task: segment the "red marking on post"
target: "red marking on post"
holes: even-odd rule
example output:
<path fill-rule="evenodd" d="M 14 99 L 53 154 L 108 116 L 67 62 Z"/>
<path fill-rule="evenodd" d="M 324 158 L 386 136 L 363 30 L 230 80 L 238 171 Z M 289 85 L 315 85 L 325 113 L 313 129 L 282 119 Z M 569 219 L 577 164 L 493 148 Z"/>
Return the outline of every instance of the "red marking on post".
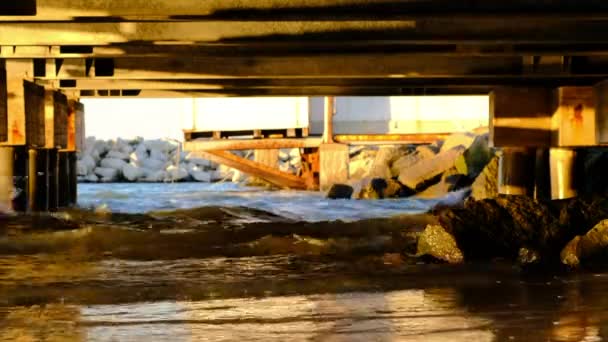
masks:
<path fill-rule="evenodd" d="M 574 114 L 572 118 L 573 123 L 576 124 L 582 124 L 583 122 L 583 113 L 584 107 L 582 104 L 578 104 L 574 109 Z"/>
<path fill-rule="evenodd" d="M 14 120 L 11 126 L 11 133 L 13 141 L 18 142 L 22 141 L 25 137 L 24 133 L 19 129 L 19 125 L 17 121 L 18 120 Z"/>

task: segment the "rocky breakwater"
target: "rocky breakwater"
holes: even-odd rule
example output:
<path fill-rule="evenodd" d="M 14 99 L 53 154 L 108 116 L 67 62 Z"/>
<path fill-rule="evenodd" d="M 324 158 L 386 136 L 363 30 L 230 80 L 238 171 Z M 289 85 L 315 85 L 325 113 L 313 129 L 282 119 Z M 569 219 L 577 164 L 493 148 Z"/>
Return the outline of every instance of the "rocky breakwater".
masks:
<path fill-rule="evenodd" d="M 350 167 L 350 181 L 346 184 L 336 184 L 327 195 L 331 198 L 377 199 L 416 196 L 420 198 L 437 198 L 445 196 L 450 192 L 473 186 L 477 196 L 491 196 L 496 185 L 492 177 L 497 167 L 497 161 L 494 157 L 494 152 L 489 146 L 487 133 L 478 134 L 472 133 L 456 133 L 443 140 L 427 145 L 385 146 L 378 148 L 359 147 L 352 149 Z"/>
<path fill-rule="evenodd" d="M 165 139 L 151 140 L 146 140 L 139 138 L 131 140 L 118 139 L 114 140 L 98 140 L 92 137 L 87 139 L 85 149 L 79 154 L 78 167 L 79 180 L 83 182 L 173 182 L 188 181 L 209 182 L 224 181 L 243 182 L 248 178 L 237 170 L 213 163 L 192 153 L 182 151 L 179 142 Z M 236 152 L 246 156 L 246 152 Z"/>
<path fill-rule="evenodd" d="M 180 182 L 184 181 L 201 182 L 209 182 L 230 181 L 236 183 L 244 183 L 259 184 L 240 171 L 223 165 L 219 165 L 201 157 L 199 154 L 182 151 L 180 143 L 174 140 L 165 139 L 147 140 L 140 138 L 129 140 L 122 139 L 108 140 L 99 140 L 92 137 L 87 139 L 85 149 L 79 154 L 78 167 L 79 182 Z M 296 174 L 300 173 L 302 162 L 299 149 L 284 149 L 279 151 L 277 165 L 281 171 Z M 254 156 L 253 151 L 231 151 L 239 156 L 253 160 Z"/>

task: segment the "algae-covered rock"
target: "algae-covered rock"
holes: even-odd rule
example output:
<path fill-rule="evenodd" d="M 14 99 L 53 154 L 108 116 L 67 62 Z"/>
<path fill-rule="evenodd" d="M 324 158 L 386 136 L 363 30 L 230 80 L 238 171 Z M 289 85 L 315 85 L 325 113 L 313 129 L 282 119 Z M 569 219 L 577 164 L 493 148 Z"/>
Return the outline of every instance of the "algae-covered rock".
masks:
<path fill-rule="evenodd" d="M 560 256 L 562 263 L 571 267 L 577 267 L 586 261 L 600 260 L 608 256 L 608 220 L 604 220 L 599 223 L 583 236 L 577 236 L 568 243 L 562 251 Z"/>
<path fill-rule="evenodd" d="M 463 255 L 457 245 L 456 241 L 453 236 L 449 233 L 440 225 L 428 225 L 419 237 L 417 251 L 417 256 L 422 256 L 427 255 L 442 261 L 452 264 L 462 263 L 464 259 Z"/>
<path fill-rule="evenodd" d="M 566 245 L 560 254 L 560 259 L 562 263 L 568 266 L 575 268 L 580 265 L 580 250 L 579 246 L 581 238 L 580 236 L 577 236 Z"/>

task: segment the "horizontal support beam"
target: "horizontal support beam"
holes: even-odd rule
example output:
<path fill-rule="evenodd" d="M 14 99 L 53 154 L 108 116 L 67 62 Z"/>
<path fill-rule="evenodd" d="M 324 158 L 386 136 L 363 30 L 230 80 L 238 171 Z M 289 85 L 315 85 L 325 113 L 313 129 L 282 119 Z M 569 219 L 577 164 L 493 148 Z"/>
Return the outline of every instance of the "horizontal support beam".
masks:
<path fill-rule="evenodd" d="M 127 43 L 108 46 L 77 45 L 25 46 L 5 45 L 0 47 L 0 58 L 89 58 L 96 57 L 100 58 L 145 57 L 167 58 L 188 56 L 199 57 L 237 57 L 241 56 L 258 57 L 289 57 L 300 56 L 366 54 L 380 56 L 388 54 L 406 54 L 421 57 L 432 56 L 477 56 L 481 57 L 528 56 L 608 56 L 608 43 L 576 43 L 508 44 L 492 42 L 462 42 L 458 43 L 436 42 L 428 42 L 420 43 L 396 40 L 367 40 L 363 41 L 348 39 L 341 40 L 307 41 L 249 42 L 185 44 L 140 44 Z"/>
<path fill-rule="evenodd" d="M 220 57 L 127 58 L 107 59 L 78 59 L 56 60 L 54 64 L 60 67 L 54 72 L 36 76 L 47 80 L 60 79 L 74 79 L 92 77 L 102 77 L 120 79 L 186 79 L 217 78 L 352 78 L 359 77 L 374 78 L 475 77 L 512 77 L 516 76 L 537 77 L 563 77 L 584 76 L 608 74 L 608 57 L 568 58 L 546 58 L 546 63 L 537 63 L 538 59 L 523 57 L 431 56 L 423 58 L 406 54 L 389 54 L 380 56 L 373 54 L 358 54 L 339 56 L 322 54 L 314 56 L 272 57 L 254 57 L 246 56 L 226 58 Z"/>
<path fill-rule="evenodd" d="M 365 144 L 372 144 L 376 145 L 387 144 L 413 144 L 432 143 L 446 138 L 452 133 L 431 133 L 427 134 L 415 133 L 413 134 L 369 134 L 347 135 L 335 135 L 333 139 L 338 143 L 354 145 Z"/>
<path fill-rule="evenodd" d="M 598 19 L 607 17 L 608 6 L 600 1 L 589 1 L 585 2 L 568 0 L 545 1 L 523 0 L 506 1 L 496 0 L 475 1 L 413 0 L 399 2 L 384 0 L 341 0 L 337 1 L 315 0 L 298 0 L 294 1 L 278 0 L 234 0 L 212 1 L 184 0 L 176 1 L 154 0 L 107 0 L 94 2 L 83 0 L 21 0 L 17 1 L 4 1 L 0 8 L 0 20 L 71 20 L 90 21 L 103 19 L 124 20 L 178 20 L 188 18 L 206 19 L 219 18 L 227 20 L 246 19 L 270 20 L 274 19 L 297 20 L 316 18 L 331 20 L 362 19 L 384 17 L 394 19 L 462 16 L 467 17 L 485 16 L 536 17 L 558 16 L 566 18 L 581 17 Z"/>
<path fill-rule="evenodd" d="M 114 90 L 134 89 L 143 90 L 191 90 L 195 91 L 214 90 L 226 90 L 238 88 L 259 89 L 282 89 L 289 88 L 293 89 L 322 88 L 361 88 L 371 89 L 392 88 L 396 91 L 401 88 L 459 88 L 477 89 L 482 90 L 491 86 L 516 85 L 536 86 L 583 85 L 591 85 L 608 78 L 608 73 L 603 75 L 587 75 L 567 76 L 561 75 L 473 77 L 436 77 L 418 78 L 414 77 L 390 78 L 282 78 L 275 79 L 267 78 L 213 78 L 191 79 L 123 79 L 89 78 L 53 80 L 37 79 L 39 84 L 52 88 L 57 88 L 65 90 L 82 90 L 107 92 Z"/>
<path fill-rule="evenodd" d="M 314 148 L 319 147 L 323 139 L 319 137 L 307 137 L 305 138 L 280 138 L 258 139 L 226 139 L 204 140 L 196 140 L 184 142 L 184 150 L 189 151 L 216 151 L 239 150 L 266 149 L 299 148 Z"/>
<path fill-rule="evenodd" d="M 498 20 L 491 18 L 483 18 L 474 20 L 453 18 L 439 19 L 403 20 L 289 21 L 257 21 L 253 20 L 229 21 L 128 22 L 124 23 L 114 21 L 106 22 L 0 22 L 0 45 L 50 46 L 57 45 L 109 45 L 125 43 L 141 44 L 142 42 L 159 43 L 208 43 L 306 41 L 310 42 L 346 40 L 370 41 L 379 40 L 394 40 L 418 44 L 441 43 L 480 43 L 523 44 L 543 43 L 547 44 L 608 43 L 608 37 L 602 33 L 608 29 L 608 20 L 563 20 L 560 16 L 545 20 L 521 18 L 514 18 L 510 20 Z"/>

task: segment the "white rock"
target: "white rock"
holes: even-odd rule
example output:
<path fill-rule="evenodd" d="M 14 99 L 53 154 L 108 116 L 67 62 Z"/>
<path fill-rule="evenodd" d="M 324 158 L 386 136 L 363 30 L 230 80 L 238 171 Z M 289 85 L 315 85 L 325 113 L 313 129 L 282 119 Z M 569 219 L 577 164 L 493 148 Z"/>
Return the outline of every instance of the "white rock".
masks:
<path fill-rule="evenodd" d="M 126 161 L 129 160 L 129 154 L 124 153 L 120 151 L 114 150 L 112 150 L 107 153 L 106 158 L 112 158 L 124 160 Z"/>
<path fill-rule="evenodd" d="M 140 162 L 142 167 L 155 171 L 162 170 L 164 171 L 166 163 L 166 162 L 160 160 L 148 158 Z"/>
<path fill-rule="evenodd" d="M 241 170 L 234 170 L 232 178 L 232 182 L 235 183 L 239 183 L 246 182 L 248 178 L 248 176 L 240 171 Z"/>
<path fill-rule="evenodd" d="M 205 167 L 209 168 L 212 166 L 212 162 L 206 159 L 201 158 L 192 153 L 190 153 L 186 156 L 185 160 L 190 163 L 193 163 L 201 167 Z"/>
<path fill-rule="evenodd" d="M 189 174 L 187 170 L 183 167 L 169 166 L 166 170 L 166 176 L 165 181 L 182 181 L 188 178 Z"/>
<path fill-rule="evenodd" d="M 219 169 L 211 172 L 210 171 L 211 178 L 213 182 L 219 181 L 223 181 L 229 178 L 232 178 L 232 174 L 230 174 L 230 177 L 226 177 L 226 174 L 220 170 Z"/>
<path fill-rule="evenodd" d="M 157 171 L 152 171 L 147 174 L 143 180 L 143 181 L 148 182 L 163 182 L 167 176 L 165 171 L 163 170 L 155 170 Z"/>
<path fill-rule="evenodd" d="M 297 167 L 301 167 L 302 163 L 301 158 L 298 156 L 299 157 L 290 159 L 290 164 L 293 166 Z"/>
<path fill-rule="evenodd" d="M 168 153 L 176 149 L 178 146 L 175 142 L 164 140 L 147 140 L 143 142 L 148 150 L 155 150 L 160 151 L 164 153 Z"/>
<path fill-rule="evenodd" d="M 290 157 L 290 153 L 289 155 L 290 150 L 282 149 L 281 149 L 279 153 L 279 157 L 280 161 L 286 162 L 284 161 L 289 161 Z"/>
<path fill-rule="evenodd" d="M 100 166 L 104 168 L 112 168 L 118 170 L 122 170 L 123 166 L 127 164 L 124 160 L 120 159 L 112 158 L 105 158 L 100 162 Z"/>
<path fill-rule="evenodd" d="M 99 180 L 99 179 L 96 174 L 92 173 L 92 174 L 87 175 L 85 178 L 86 181 L 91 182 L 98 182 Z"/>
<path fill-rule="evenodd" d="M 118 176 L 118 170 L 114 168 L 98 167 L 94 169 L 95 174 L 103 179 L 116 180 Z"/>
<path fill-rule="evenodd" d="M 290 150 L 289 154 L 291 158 L 292 159 L 296 158 L 300 159 L 301 158 L 300 149 L 296 148 L 294 148 Z"/>
<path fill-rule="evenodd" d="M 136 166 L 129 164 L 127 164 L 123 166 L 122 171 L 123 177 L 127 180 L 132 182 L 144 177 L 145 174 L 143 169 L 140 168 Z"/>
<path fill-rule="evenodd" d="M 283 172 L 290 172 L 291 168 L 291 166 L 289 162 L 287 161 L 285 162 L 281 162 L 279 165 L 279 170 Z"/>
<path fill-rule="evenodd" d="M 140 166 L 142 161 L 148 159 L 149 157 L 149 153 L 148 155 L 147 149 L 144 144 L 139 144 L 135 149 L 130 155 L 130 161 L 135 163 Z"/>
<path fill-rule="evenodd" d="M 97 164 L 94 158 L 91 156 L 87 154 L 83 155 L 80 161 L 82 164 L 86 169 L 86 174 L 90 174 L 93 171 Z"/>
<path fill-rule="evenodd" d="M 78 176 L 86 176 L 88 173 L 87 167 L 80 161 L 77 161 L 77 172 Z"/>
<path fill-rule="evenodd" d="M 202 171 L 191 171 L 190 174 L 191 177 L 195 180 L 199 182 L 211 182 L 212 178 L 212 176 L 210 172 Z"/>
<path fill-rule="evenodd" d="M 472 145 L 477 135 L 470 133 L 456 133 L 447 137 L 443 143 L 440 152 L 444 152 L 452 149 L 458 146 L 463 146 L 466 150 Z"/>
<path fill-rule="evenodd" d="M 161 161 L 165 162 L 169 160 L 168 153 L 165 152 L 160 150 L 155 149 L 151 149 L 153 150 L 150 150 L 150 159 L 160 160 Z"/>

